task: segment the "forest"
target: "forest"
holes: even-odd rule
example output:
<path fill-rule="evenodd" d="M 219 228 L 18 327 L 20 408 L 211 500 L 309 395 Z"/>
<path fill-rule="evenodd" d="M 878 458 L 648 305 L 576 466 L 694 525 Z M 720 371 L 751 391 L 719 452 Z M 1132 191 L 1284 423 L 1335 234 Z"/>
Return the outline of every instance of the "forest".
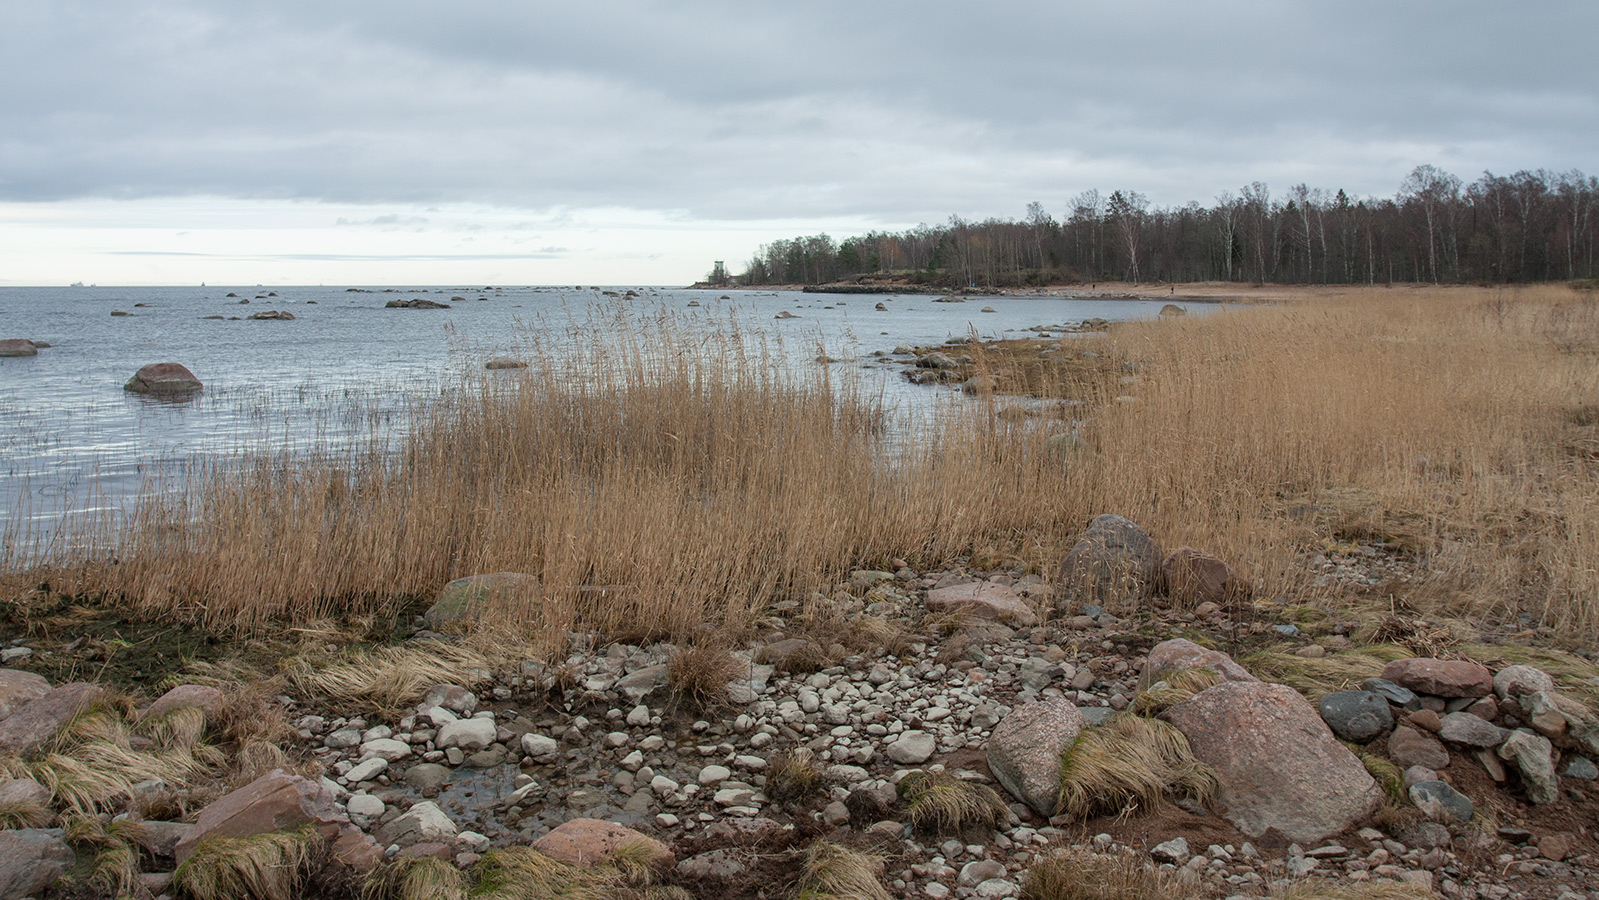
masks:
<path fill-rule="evenodd" d="M 837 241 L 825 234 L 781 240 L 761 246 L 735 281 L 744 285 L 821 284 L 885 275 L 910 284 L 991 288 L 1096 281 L 1167 282 L 1220 281 L 1315 284 L 1444 283 L 1523 283 L 1596 277 L 1598 178 L 1578 172 L 1520 171 L 1505 177 L 1487 172 L 1470 184 L 1429 164 L 1415 167 L 1392 198 L 1358 197 L 1299 184 L 1277 197 L 1260 181 L 1217 196 L 1212 205 L 1153 206 L 1136 190 L 1085 191 L 1070 200 L 1060 220 L 1041 202 L 1030 202 L 1022 219 L 967 220 L 953 214 L 945 224 L 892 232 L 874 232 Z"/>

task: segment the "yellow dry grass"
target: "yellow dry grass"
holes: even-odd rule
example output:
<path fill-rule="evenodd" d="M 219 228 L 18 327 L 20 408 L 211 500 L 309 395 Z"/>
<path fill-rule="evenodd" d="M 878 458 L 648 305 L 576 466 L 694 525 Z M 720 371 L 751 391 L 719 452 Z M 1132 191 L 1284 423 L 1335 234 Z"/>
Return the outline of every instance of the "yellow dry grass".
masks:
<path fill-rule="evenodd" d="M 1060 765 L 1061 784 L 1057 804 L 1057 812 L 1078 819 L 1101 813 L 1120 813 L 1129 809 L 1158 810 L 1168 793 L 1177 793 L 1203 803 L 1210 801 L 1218 785 L 1212 771 L 1194 757 L 1186 738 L 1176 728 L 1162 721 L 1124 713 L 1097 727 L 1086 728 L 1062 757 Z"/>
<path fill-rule="evenodd" d="M 194 900 L 291 900 L 297 896 L 320 838 L 309 825 L 297 831 L 260 834 L 242 838 L 214 836 L 201 841 L 187 860 L 174 871 L 173 883 Z"/>
<path fill-rule="evenodd" d="M 930 834 L 963 836 L 969 831 L 990 832 L 1008 820 L 1010 813 L 1005 801 L 991 788 L 986 785 L 966 782 L 947 772 L 930 772 L 916 771 L 906 775 L 897 786 L 899 795 L 904 801 L 911 824 L 919 831 Z"/>
<path fill-rule="evenodd" d="M 806 851 L 796 892 L 796 900 L 889 900 L 889 896 L 880 879 L 883 863 L 881 859 L 828 841 L 815 841 Z"/>
<path fill-rule="evenodd" d="M 205 743 L 203 713 L 191 707 L 179 708 L 164 716 L 139 725 L 155 746 L 135 750 L 132 739 L 136 731 L 123 720 L 123 711 L 114 704 L 94 704 L 77 716 L 37 760 L 0 759 L 0 774 L 33 779 L 50 791 L 52 803 L 58 808 L 85 817 L 134 795 L 133 786 L 144 781 L 159 781 L 174 787 L 185 786 L 218 774 L 227 760 L 221 750 Z"/>
<path fill-rule="evenodd" d="M 1512 622 L 1521 613 L 1573 643 L 1599 637 L 1599 297 L 1560 286 L 1533 287 L 1283 290 L 1281 303 L 1116 326 L 1102 339 L 1065 341 L 1061 371 L 1028 374 L 1029 391 L 1081 401 L 1018 412 L 1006 398 L 972 398 L 911 427 L 827 367 L 791 372 L 735 333 L 708 340 L 656 323 L 591 320 L 565 343 L 531 337 L 518 356 L 539 362 L 520 372 L 469 375 L 423 408 L 409 434 L 335 460 L 271 456 L 217 467 L 142 503 L 124 530 L 55 541 L 56 557 L 26 576 L 77 592 L 105 594 L 151 614 L 184 614 L 226 628 L 394 611 L 461 575 L 510 570 L 538 575 L 544 596 L 507 612 L 505 623 L 554 644 L 573 626 L 683 634 L 706 623 L 738 627 L 776 599 L 804 598 L 857 565 L 900 556 L 930 569 L 970 557 L 1050 567 L 1093 514 L 1116 511 L 1140 523 L 1167 548 L 1189 543 L 1228 559 L 1260 594 L 1324 602 L 1346 589 L 1318 583 L 1303 555 L 1330 542 L 1379 537 L 1414 554 L 1419 580 L 1384 587 L 1393 602 L 1427 614 Z M 1071 431 L 1080 450 L 1061 456 L 1058 437 Z M 1078 365 L 1088 347 L 1107 365 Z"/>
<path fill-rule="evenodd" d="M 1166 900 L 1188 900 L 1202 896 L 1202 891 L 1185 889 L 1176 879 L 1157 870 L 1147 861 L 1132 853 L 1094 853 L 1084 849 L 1057 849 L 1040 854 L 1029 868 L 1023 884 L 1023 900 Z"/>

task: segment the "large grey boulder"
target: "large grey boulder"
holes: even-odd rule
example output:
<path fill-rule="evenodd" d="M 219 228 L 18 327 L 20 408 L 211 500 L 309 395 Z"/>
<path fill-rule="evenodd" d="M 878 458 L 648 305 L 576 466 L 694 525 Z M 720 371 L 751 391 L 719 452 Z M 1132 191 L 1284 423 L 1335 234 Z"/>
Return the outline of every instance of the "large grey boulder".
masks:
<path fill-rule="evenodd" d="M 1059 570 L 1057 604 L 1064 611 L 1085 604 L 1096 604 L 1116 614 L 1123 614 L 1135 608 L 1152 594 L 1161 560 L 1159 549 L 1153 540 L 1133 522 L 1119 515 L 1103 514 L 1093 519 L 1084 533 L 1064 559 Z"/>
<path fill-rule="evenodd" d="M 56 882 L 63 871 L 74 862 L 75 855 L 63 838 L 62 829 L 46 829 L 0 830 L 0 900 L 20 900 L 37 895 Z"/>
<path fill-rule="evenodd" d="M 203 389 L 203 384 L 191 371 L 181 364 L 173 362 L 166 362 L 146 365 L 140 368 L 124 386 L 125 391 L 144 394 L 171 396 L 196 393 Z"/>
<path fill-rule="evenodd" d="M 1306 699 L 1288 686 L 1267 683 L 1228 682 L 1209 688 L 1162 714 L 1186 736 L 1195 756 L 1214 770 L 1219 782 L 1217 802 L 1224 816 L 1244 833 L 1257 838 L 1275 830 L 1290 841 L 1309 843 L 1342 831 L 1369 816 L 1381 801 L 1381 791 L 1359 760 L 1339 742 Z"/>
<path fill-rule="evenodd" d="M 450 581 L 440 590 L 433 605 L 423 614 L 427 627 L 436 631 L 459 631 L 468 629 L 489 614 L 508 611 L 541 600 L 543 588 L 538 577 L 527 573 L 500 572 L 468 576 Z"/>
<path fill-rule="evenodd" d="M 1054 815 L 1060 790 L 1060 766 L 1063 753 L 1071 747 L 1086 724 L 1081 712 L 1070 701 L 1055 698 L 1016 707 L 995 726 L 986 747 L 987 762 L 991 773 L 1007 791 L 1043 816 Z"/>
<path fill-rule="evenodd" d="M 36 356 L 39 348 L 32 341 L 25 339 L 5 339 L 0 341 L 0 357 L 23 357 Z"/>

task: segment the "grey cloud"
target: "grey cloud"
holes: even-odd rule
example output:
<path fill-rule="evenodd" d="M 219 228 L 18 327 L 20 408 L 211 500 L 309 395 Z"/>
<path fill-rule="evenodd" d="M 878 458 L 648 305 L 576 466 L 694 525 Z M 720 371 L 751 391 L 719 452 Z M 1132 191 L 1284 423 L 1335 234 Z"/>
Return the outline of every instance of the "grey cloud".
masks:
<path fill-rule="evenodd" d="M 1599 101 L 1586 42 L 1599 24 L 1599 7 L 1582 0 L 1533 6 L 1483 2 L 1282 2 L 968 3 L 662 3 L 180 2 L 104 3 L 10 3 L 0 14 L 0 200 L 195 195 L 418 203 L 474 202 L 534 209 L 632 207 L 696 218 L 758 219 L 863 216 L 894 222 L 941 219 L 949 214 L 1016 214 L 1032 198 L 1058 209 L 1081 188 L 1134 187 L 1161 204 L 1200 200 L 1253 179 L 1389 194 L 1412 165 L 1431 161 L 1470 179 L 1482 169 L 1594 167 Z"/>

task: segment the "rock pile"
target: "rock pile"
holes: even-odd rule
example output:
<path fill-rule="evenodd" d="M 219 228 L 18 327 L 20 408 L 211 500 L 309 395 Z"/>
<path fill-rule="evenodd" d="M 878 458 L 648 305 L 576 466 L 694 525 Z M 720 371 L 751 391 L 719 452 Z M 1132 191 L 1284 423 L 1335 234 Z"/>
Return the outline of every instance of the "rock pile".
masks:
<path fill-rule="evenodd" d="M 1314 704 L 1290 688 L 1261 679 L 1227 654 L 1182 637 L 1154 642 L 1149 635 L 1226 624 L 1228 610 L 1210 600 L 1192 610 L 1146 602 L 1161 586 L 1155 543 L 1125 520 L 1100 522 L 1094 542 L 1071 563 L 1118 589 L 1145 577 L 1114 615 L 1086 594 L 1073 598 L 1070 616 L 1039 620 L 1060 598 L 1053 586 L 1020 570 L 985 573 L 862 570 L 811 605 L 834 609 L 846 626 L 839 632 L 812 631 L 795 604 L 771 611 L 762 639 L 736 651 L 725 706 L 705 711 L 686 706 L 671 680 L 672 645 L 599 644 L 591 635 L 574 634 L 564 656 L 467 673 L 456 683 L 435 684 L 392 715 L 361 715 L 311 697 L 283 698 L 301 752 L 322 776 L 274 772 L 218 796 L 185 823 L 148 823 L 172 838 L 154 861 L 175 866 L 205 837 L 308 827 L 320 834 L 341 866 L 362 873 L 388 859 L 426 856 L 469 866 L 491 847 L 523 844 L 575 865 L 603 863 L 624 846 L 645 854 L 666 879 L 710 898 L 777 875 L 762 867 L 818 836 L 854 829 L 900 849 L 882 879 L 896 897 L 1017 897 L 1040 853 L 1075 841 L 1095 852 L 1137 852 L 1209 896 L 1259 895 L 1286 879 L 1311 876 L 1424 884 L 1455 900 L 1510 900 L 1512 894 L 1583 897 L 1596 876 L 1590 835 L 1572 831 L 1480 830 L 1472 818 L 1481 807 L 1575 803 L 1596 776 L 1594 718 L 1537 668 L 1421 659 L 1398 660 L 1355 690 L 1331 692 Z M 1185 683 L 1191 691 L 1159 712 L 1217 781 L 1210 808 L 1187 802 L 1132 829 L 1117 815 L 1087 822 L 1057 815 L 1063 763 L 1084 736 L 1128 716 L 1156 714 L 1143 701 Z M 36 753 L 95 691 L 0 668 L 0 755 Z M 924 830 L 896 787 L 915 771 L 947 774 L 964 784 L 993 785 L 1007 801 L 996 829 L 946 834 Z M 502 602 L 537 601 L 542 586 L 532 575 L 504 571 L 451 582 L 422 622 L 416 647 L 425 650 Z M 0 830 L 0 897 L 42 891 L 72 859 L 59 829 Z M 190 705 L 216 717 L 215 690 L 188 684 L 151 703 L 144 717 Z M 0 797 L 50 795 L 42 784 L 0 781 Z M 1392 784 L 1372 778 L 1378 756 L 1393 762 L 1404 778 Z M 1384 803 L 1415 807 L 1405 815 L 1375 816 Z M 893 634 L 923 621 L 942 623 L 939 630 Z"/>

